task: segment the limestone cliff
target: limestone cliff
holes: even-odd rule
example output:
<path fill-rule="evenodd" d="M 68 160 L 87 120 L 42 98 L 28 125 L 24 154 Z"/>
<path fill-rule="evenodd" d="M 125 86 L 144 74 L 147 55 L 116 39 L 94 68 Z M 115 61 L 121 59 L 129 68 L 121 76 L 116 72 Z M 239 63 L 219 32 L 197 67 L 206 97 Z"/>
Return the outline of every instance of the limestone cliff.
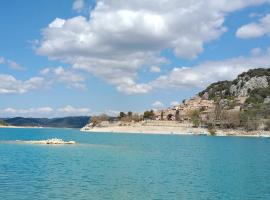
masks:
<path fill-rule="evenodd" d="M 264 91 L 269 90 L 270 92 L 270 69 L 258 68 L 260 69 L 256 69 L 250 70 L 239 75 L 235 80 L 231 81 L 223 81 L 211 84 L 211 85 L 201 92 L 199 94 L 201 97 L 215 100 L 219 98 L 220 99 L 230 99 L 234 97 L 248 97 L 256 95 L 253 91 L 256 91 L 256 93 L 262 93 L 259 91 L 263 90 Z M 267 96 L 263 97 L 266 98 L 270 98 Z"/>

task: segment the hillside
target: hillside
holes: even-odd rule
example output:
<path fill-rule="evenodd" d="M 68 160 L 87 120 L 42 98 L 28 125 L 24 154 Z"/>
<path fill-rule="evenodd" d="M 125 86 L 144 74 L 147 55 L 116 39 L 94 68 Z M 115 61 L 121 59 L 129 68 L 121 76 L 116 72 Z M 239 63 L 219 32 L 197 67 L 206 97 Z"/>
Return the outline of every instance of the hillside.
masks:
<path fill-rule="evenodd" d="M 108 118 L 103 116 L 93 117 L 88 125 L 82 130 L 90 130 L 94 128 L 110 128 L 114 127 L 113 130 L 119 130 L 124 128 L 117 128 L 120 127 L 129 127 L 137 125 L 140 127 L 140 131 L 147 130 L 143 127 L 141 130 L 141 126 L 146 126 L 146 122 L 150 120 L 154 121 L 159 127 L 165 121 L 174 121 L 174 126 L 179 126 L 197 128 L 206 128 L 210 134 L 215 133 L 215 130 L 229 130 L 246 132 L 253 131 L 270 131 L 270 69 L 258 68 L 260 69 L 253 69 L 238 75 L 236 79 L 231 81 L 222 81 L 211 84 L 204 90 L 194 97 L 183 101 L 182 103 L 166 109 L 145 111 L 144 114 L 138 114 L 130 112 L 126 113 L 122 112 L 119 113 L 119 117 L 112 122 Z"/>
<path fill-rule="evenodd" d="M 184 100 L 182 104 L 177 105 L 171 108 L 155 111 L 150 119 L 161 120 L 167 120 L 176 121 L 187 124 L 191 123 L 196 127 L 202 127 L 228 129 L 240 129 L 249 131 L 258 130 L 270 131 L 270 69 L 262 68 L 250 70 L 239 75 L 233 81 L 220 81 L 210 85 L 196 96 L 190 99 Z M 145 114 L 144 118 L 149 118 Z"/>
<path fill-rule="evenodd" d="M 52 118 L 51 119 L 45 118 L 27 118 L 19 117 L 2 119 L 2 121 L 10 125 L 15 126 L 28 126 L 47 127 L 66 128 L 80 128 L 84 126 L 88 123 L 89 119 L 89 117 L 85 116 L 80 116 L 76 117 L 72 117 Z"/>
<path fill-rule="evenodd" d="M 0 121 L 0 126 L 8 126 L 8 125 L 5 121 L 1 120 Z"/>
<path fill-rule="evenodd" d="M 250 70 L 239 75 L 235 80 L 231 81 L 223 81 L 214 83 L 198 94 L 201 98 L 206 99 L 213 100 L 216 104 L 216 110 L 219 109 L 221 113 L 230 110 L 235 109 L 238 105 L 239 111 L 239 124 L 236 126 L 243 127 L 248 130 L 255 130 L 259 129 L 270 130 L 270 69 L 259 68 Z M 222 121 L 222 118 L 219 120 Z"/>
<path fill-rule="evenodd" d="M 246 103 L 252 103 L 254 104 L 259 103 L 263 103 L 264 101 L 268 101 L 268 97 L 270 97 L 270 69 L 258 68 L 260 69 L 256 69 L 250 70 L 239 75 L 235 80 L 231 81 L 222 81 L 214 83 L 207 87 L 206 89 L 199 93 L 200 97 L 208 98 L 216 101 L 220 99 L 232 99 L 238 97 L 247 97 Z"/>

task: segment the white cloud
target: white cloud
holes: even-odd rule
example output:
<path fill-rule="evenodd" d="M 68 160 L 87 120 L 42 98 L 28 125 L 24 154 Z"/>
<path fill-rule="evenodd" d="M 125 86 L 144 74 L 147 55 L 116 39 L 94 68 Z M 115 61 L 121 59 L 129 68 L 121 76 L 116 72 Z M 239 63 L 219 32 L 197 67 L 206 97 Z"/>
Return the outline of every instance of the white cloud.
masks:
<path fill-rule="evenodd" d="M 100 115 L 105 114 L 112 117 L 116 117 L 119 116 L 120 111 L 114 110 L 108 109 L 110 110 L 106 110 L 103 112 L 92 112 L 92 116 L 96 116 Z"/>
<path fill-rule="evenodd" d="M 65 21 L 64 19 L 56 18 L 54 21 L 49 24 L 49 28 L 60 28 L 64 25 Z M 36 43 L 38 44 L 40 42 L 37 41 Z"/>
<path fill-rule="evenodd" d="M 77 71 L 66 69 L 64 67 L 60 66 L 59 67 L 51 68 L 45 68 L 41 70 L 40 74 L 44 76 L 49 80 L 52 82 L 57 82 L 66 84 L 69 88 L 75 88 L 82 89 L 86 89 L 86 87 L 84 83 L 86 79 L 86 77 L 82 74 L 77 72 Z"/>
<path fill-rule="evenodd" d="M 0 110 L 1 112 L 1 117 L 19 117 L 17 116 L 24 117 L 46 117 L 50 116 L 53 112 L 53 109 L 50 107 L 38 107 L 40 108 L 35 108 L 21 109 L 11 108 L 7 108 Z"/>
<path fill-rule="evenodd" d="M 72 7 L 74 11 L 75 10 L 77 12 L 82 12 L 84 8 L 84 0 L 75 0 Z"/>
<path fill-rule="evenodd" d="M 249 17 L 252 18 L 262 17 L 262 13 L 259 13 L 253 12 L 249 14 Z"/>
<path fill-rule="evenodd" d="M 176 106 L 180 104 L 178 101 L 173 101 L 169 104 L 172 106 Z"/>
<path fill-rule="evenodd" d="M 263 52 L 264 51 L 260 48 L 255 48 L 251 50 L 251 55 L 254 56 L 258 56 L 262 54 Z"/>
<path fill-rule="evenodd" d="M 17 70 L 25 70 L 27 69 L 21 66 L 21 65 L 16 62 L 12 60 L 7 60 L 6 62 L 10 68 Z"/>
<path fill-rule="evenodd" d="M 5 62 L 5 58 L 4 57 L 0 57 L 0 64 L 6 63 Z"/>
<path fill-rule="evenodd" d="M 118 90 L 127 94 L 133 94 L 144 93 L 148 93 L 153 88 L 150 85 L 146 84 L 136 84 L 132 79 L 128 78 L 122 78 L 119 82 L 117 88 Z"/>
<path fill-rule="evenodd" d="M 239 74 L 252 68 L 265 67 L 270 67 L 270 50 L 265 51 L 260 48 L 253 48 L 250 56 L 242 57 L 242 56 L 219 61 L 208 61 L 192 67 L 177 67 L 168 73 L 160 76 L 156 79 L 147 83 L 141 84 L 137 84 L 132 78 L 124 77 L 119 77 L 117 80 L 117 74 L 112 74 L 111 76 L 119 91 L 124 92 L 128 94 L 145 93 L 158 89 L 167 89 L 174 88 L 178 89 L 185 88 L 202 88 L 214 82 L 222 80 L 232 80 Z M 24 93 L 33 90 L 39 89 L 54 82 L 64 83 L 68 85 L 68 87 L 73 87 L 83 89 L 85 88 L 85 83 L 86 77 L 73 69 L 64 69 L 62 66 L 54 68 L 44 68 L 40 73 L 45 77 L 34 77 L 25 81 L 18 80 L 10 75 L 0 75 L 0 94 L 11 93 Z M 119 82 L 116 81 L 119 79 Z"/>
<path fill-rule="evenodd" d="M 48 75 L 50 73 L 51 69 L 52 68 L 45 68 L 41 70 L 40 73 L 42 75 Z"/>
<path fill-rule="evenodd" d="M 11 69 L 20 70 L 25 70 L 27 69 L 23 67 L 15 61 L 14 60 L 10 60 L 3 57 L 0 57 L 0 64 L 7 64 Z"/>
<path fill-rule="evenodd" d="M 164 106 L 164 104 L 163 103 L 159 101 L 156 101 L 152 104 L 153 108 L 157 108 L 157 109 L 165 107 Z"/>
<path fill-rule="evenodd" d="M 120 111 L 114 110 L 106 110 L 104 113 L 109 116 L 115 117 L 119 116 Z"/>
<path fill-rule="evenodd" d="M 145 93 L 152 89 L 147 84 L 141 83 L 137 83 L 138 75 L 138 71 L 145 66 L 160 66 L 167 60 L 160 55 L 160 52 L 165 49 L 172 49 L 174 53 L 177 57 L 190 59 L 194 58 L 203 51 L 204 44 L 210 41 L 217 39 L 226 29 L 223 24 L 227 14 L 249 6 L 258 5 L 269 1 L 266 0 L 198 0 L 194 1 L 186 0 L 181 1 L 177 0 L 163 0 L 159 1 L 151 0 L 147 1 L 137 0 L 132 1 L 120 0 L 116 1 L 106 0 L 98 0 L 89 18 L 80 16 L 68 19 L 56 19 L 43 30 L 43 37 L 37 50 L 39 54 L 47 56 L 51 59 L 59 60 L 72 65 L 74 69 L 83 69 L 115 86 L 118 90 L 129 94 L 140 93 Z"/>
<path fill-rule="evenodd" d="M 29 91 L 39 89 L 46 86 L 47 85 L 43 77 L 33 77 L 29 79 L 24 81 L 22 80 L 17 80 L 14 76 L 5 74 L 0 74 L 0 94 L 4 94 L 21 93 L 25 93 Z"/>
<path fill-rule="evenodd" d="M 0 74 L 0 94 L 20 94 L 28 92 L 33 90 L 37 90 L 41 89 L 48 88 L 54 83 L 64 83 L 69 88 L 87 89 L 86 88 L 85 83 L 86 77 L 82 74 L 74 70 L 67 70 L 60 66 L 61 67 L 51 68 L 45 68 L 40 72 L 40 76 L 32 77 L 26 80 L 21 80 L 17 79 L 13 76 L 8 74 Z"/>
<path fill-rule="evenodd" d="M 21 109 L 13 108 L 9 107 L 9 108 L 0 109 L 1 117 L 47 117 L 51 118 L 52 117 L 75 116 L 87 116 L 91 115 L 91 110 L 88 108 L 76 108 L 69 105 L 66 106 L 61 108 L 55 109 L 49 106 L 33 108 Z"/>
<path fill-rule="evenodd" d="M 260 54 L 244 57 L 238 57 L 220 61 L 210 61 L 202 63 L 196 66 L 190 67 L 183 67 L 175 68 L 167 74 L 159 77 L 155 80 L 148 84 L 154 89 L 160 88 L 192 88 L 196 87 L 199 88 L 203 88 L 214 82 L 225 80 L 232 80 L 238 76 L 241 73 L 250 69 L 257 68 L 270 68 L 270 51 L 268 50 L 264 52 L 260 52 Z"/>
<path fill-rule="evenodd" d="M 91 109 L 87 108 L 76 108 L 70 105 L 68 105 L 66 106 L 58 109 L 57 112 L 60 113 L 65 116 L 76 116 L 87 115 L 91 115 Z"/>
<path fill-rule="evenodd" d="M 236 34 L 237 37 L 244 39 L 255 38 L 260 37 L 264 35 L 269 35 L 270 33 L 270 13 L 259 20 L 259 22 L 255 23 L 250 23 L 240 27 L 237 31 Z"/>
<path fill-rule="evenodd" d="M 160 73 L 161 71 L 160 67 L 156 66 L 150 66 L 150 71 L 154 73 Z"/>

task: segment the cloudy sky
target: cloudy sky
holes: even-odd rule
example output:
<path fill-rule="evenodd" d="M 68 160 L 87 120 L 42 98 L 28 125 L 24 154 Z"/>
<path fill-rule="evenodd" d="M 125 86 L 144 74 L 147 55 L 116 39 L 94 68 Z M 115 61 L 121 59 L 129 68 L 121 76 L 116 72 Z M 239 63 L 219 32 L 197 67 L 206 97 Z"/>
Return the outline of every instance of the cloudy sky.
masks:
<path fill-rule="evenodd" d="M 168 107 L 194 95 L 210 83 L 221 80 L 231 80 L 244 71 L 253 68 L 270 66 L 270 0 L 134 0 L 130 1 L 122 0 L 30 0 L 26 1 L 16 0 L 2 0 L 0 8 L 0 116 L 4 117 L 11 116 L 51 117 L 73 115 L 89 115 L 105 112 L 112 115 L 120 111 L 126 111 L 130 110 L 140 112 L 146 109 Z"/>

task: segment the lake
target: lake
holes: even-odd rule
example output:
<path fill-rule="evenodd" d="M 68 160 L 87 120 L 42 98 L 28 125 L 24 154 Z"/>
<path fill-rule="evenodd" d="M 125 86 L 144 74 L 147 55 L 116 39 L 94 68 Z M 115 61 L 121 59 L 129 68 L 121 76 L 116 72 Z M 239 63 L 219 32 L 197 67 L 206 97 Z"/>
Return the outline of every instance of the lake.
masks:
<path fill-rule="evenodd" d="M 194 199 L 222 199 L 226 200 L 235 199 L 270 199 L 270 138 L 219 137 L 199 136 L 162 135 L 91 133 L 84 133 L 74 129 L 10 129 L 0 128 L 0 199 L 9 200 L 24 200 L 70 199 L 74 200 L 91 199 L 135 200 L 153 199 L 157 200 Z M 64 145 L 57 146 L 10 143 L 6 141 L 25 140 L 41 140 L 55 137 L 67 140 L 73 140 L 79 143 L 75 145 Z"/>

